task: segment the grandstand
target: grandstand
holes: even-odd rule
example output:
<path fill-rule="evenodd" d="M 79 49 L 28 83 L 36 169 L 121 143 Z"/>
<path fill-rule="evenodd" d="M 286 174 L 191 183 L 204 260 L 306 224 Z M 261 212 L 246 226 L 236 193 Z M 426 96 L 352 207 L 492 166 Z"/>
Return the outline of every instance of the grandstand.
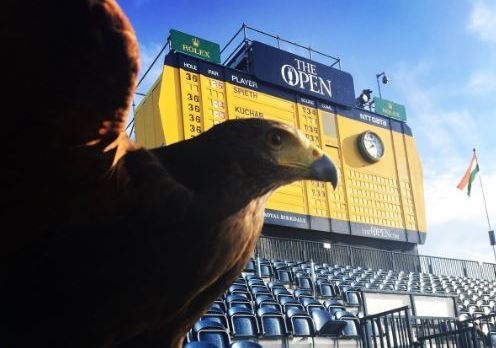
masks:
<path fill-rule="evenodd" d="M 403 112 L 396 113 L 394 104 L 386 113 L 355 97 L 352 75 L 341 71 L 339 59 L 243 25 L 222 51 L 215 51 L 216 44 L 172 30 L 162 74 L 137 107 L 134 120 L 137 142 L 147 147 L 162 146 L 193 137 L 225 119 L 249 117 L 276 119 L 293 124 L 339 164 L 341 181 L 335 192 L 328 184 L 296 183 L 276 191 L 268 202 L 262 234 L 252 259 L 238 278 L 210 308 L 187 334 L 185 347 L 438 347 L 496 347 L 496 264 L 418 255 L 417 246 L 427 240 L 424 205 L 422 170 L 414 139 Z M 310 59 L 280 49 L 280 44 L 308 50 Z M 247 37 L 250 31 L 275 41 L 277 48 Z M 383 152 L 367 152 L 364 140 L 367 136 Z M 327 63 L 316 62 L 315 57 L 323 58 Z M 220 64 L 221 53 L 226 55 L 224 63 Z M 389 102 L 377 99 L 377 104 Z"/>
<path fill-rule="evenodd" d="M 257 256 L 248 263 L 243 273 L 210 308 L 188 335 L 187 342 L 207 341 L 219 347 L 227 347 L 247 341 L 271 347 L 491 347 L 496 345 L 496 281 L 494 275 L 494 264 L 483 264 L 477 269 L 472 261 L 457 260 L 462 268 L 452 267 L 451 259 L 423 257 L 419 261 L 417 271 L 371 268 L 365 263 L 360 265 L 354 264 L 352 254 L 348 254 L 348 262 L 336 264 L 331 261 L 343 261 L 344 252 L 322 248 L 318 250 L 314 244 L 299 240 L 276 240 L 262 236 L 257 248 Z M 289 247 L 288 254 L 294 256 L 295 250 L 305 253 L 309 259 L 271 258 L 276 254 L 282 257 L 283 249 L 274 250 L 268 245 L 281 242 Z M 433 273 L 421 271 L 425 266 L 429 267 L 434 264 L 445 272 Z M 489 266 L 493 267 L 492 277 L 476 276 L 485 274 Z M 404 300 L 404 306 L 396 307 L 398 300 Z M 401 254 L 388 256 L 401 260 Z M 355 254 L 368 250 L 356 248 Z"/>

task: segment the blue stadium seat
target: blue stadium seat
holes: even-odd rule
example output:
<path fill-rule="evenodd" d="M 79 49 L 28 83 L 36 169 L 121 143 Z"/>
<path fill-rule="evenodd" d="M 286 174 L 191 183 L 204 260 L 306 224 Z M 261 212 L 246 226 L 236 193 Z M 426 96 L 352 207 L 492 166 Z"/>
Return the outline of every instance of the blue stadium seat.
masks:
<path fill-rule="evenodd" d="M 296 276 L 295 280 L 296 286 L 300 289 L 307 289 L 311 291 L 313 294 L 313 284 L 311 279 L 310 276 L 299 273 L 297 273 Z"/>
<path fill-rule="evenodd" d="M 289 308 L 293 308 L 304 309 L 303 305 L 296 299 L 292 297 L 288 297 L 284 296 L 286 297 L 280 297 L 279 302 L 280 303 L 282 307 L 284 312 L 286 312 Z"/>
<path fill-rule="evenodd" d="M 227 295 L 240 295 L 244 297 L 248 300 L 250 300 L 252 299 L 252 295 L 248 288 L 246 287 L 243 289 L 242 287 L 234 286 L 232 285 L 228 290 Z"/>
<path fill-rule="evenodd" d="M 270 295 L 272 294 L 269 288 L 268 288 L 264 285 L 254 285 L 250 287 L 250 289 L 251 293 L 255 296 L 259 294 L 265 294 Z"/>
<path fill-rule="evenodd" d="M 317 279 L 316 282 L 316 296 L 320 298 L 332 298 L 337 297 L 337 295 L 332 284 L 326 279 Z"/>
<path fill-rule="evenodd" d="M 222 324 L 208 319 L 197 321 L 193 327 L 193 333 L 194 337 L 197 341 L 206 342 L 213 344 L 219 348 L 228 348 L 230 345 L 230 338 L 229 334 Z"/>
<path fill-rule="evenodd" d="M 361 306 L 361 296 L 359 291 L 355 290 L 349 290 L 344 293 L 344 298 L 346 306 L 354 306 L 358 307 Z"/>
<path fill-rule="evenodd" d="M 214 344 L 208 342 L 192 341 L 191 342 L 187 342 L 182 346 L 185 348 L 216 348 L 218 347 Z"/>
<path fill-rule="evenodd" d="M 342 300 L 334 299 L 326 299 L 324 302 L 325 307 L 334 306 L 332 305 L 340 306 L 344 306 L 344 304 Z"/>
<path fill-rule="evenodd" d="M 246 281 L 244 277 L 242 276 L 244 275 L 240 275 L 233 281 L 232 285 L 242 285 L 246 286 Z"/>
<path fill-rule="evenodd" d="M 352 318 L 356 318 L 358 317 L 354 314 L 350 312 L 345 310 L 346 311 L 341 311 L 336 313 L 335 316 L 336 319 L 340 319 L 345 317 Z"/>
<path fill-rule="evenodd" d="M 219 323 L 223 325 L 223 327 L 227 329 L 229 328 L 226 314 L 224 313 L 215 313 L 207 312 L 201 316 L 200 320 L 211 320 Z"/>
<path fill-rule="evenodd" d="M 294 291 L 293 296 L 299 299 L 301 299 L 302 297 L 313 298 L 311 299 L 315 298 L 313 296 L 312 290 L 308 289 L 304 289 L 298 288 Z"/>
<path fill-rule="evenodd" d="M 234 283 L 230 285 L 228 289 L 228 293 L 234 293 L 237 291 L 248 292 L 248 288 L 246 284 Z"/>
<path fill-rule="evenodd" d="M 285 320 L 282 314 L 269 308 L 259 308 L 257 311 L 257 315 L 260 321 L 261 335 L 266 338 L 281 338 L 287 336 L 287 328 Z"/>
<path fill-rule="evenodd" d="M 263 279 L 256 275 L 247 275 L 246 277 L 248 285 L 249 286 L 257 285 L 261 285 L 264 286 L 265 284 L 263 280 Z"/>
<path fill-rule="evenodd" d="M 290 308 L 286 313 L 287 320 L 289 329 L 294 337 L 313 337 L 315 334 L 315 328 L 313 320 L 306 312 L 300 309 Z"/>
<path fill-rule="evenodd" d="M 338 320 L 343 321 L 347 324 L 343 327 L 342 333 L 344 337 L 351 338 L 355 338 L 359 336 L 360 320 L 353 313 L 346 311 L 336 312 L 335 317 Z"/>
<path fill-rule="evenodd" d="M 315 325 L 316 334 L 319 336 L 324 336 L 337 337 L 341 335 L 343 329 L 346 325 L 346 322 L 339 320 L 335 320 L 331 317 L 330 313 L 324 310 L 313 310 L 312 313 L 312 317 L 314 321 Z"/>
<path fill-rule="evenodd" d="M 300 301 L 303 305 L 306 311 L 310 314 L 313 309 L 320 309 L 325 310 L 325 308 L 323 304 L 313 298 L 306 297 L 302 297 L 301 296 Z"/>
<path fill-rule="evenodd" d="M 267 285 L 271 291 L 275 289 L 276 288 L 286 288 L 285 285 L 288 285 L 284 282 L 280 281 L 276 279 L 275 280 L 269 281 L 267 284 Z"/>
<path fill-rule="evenodd" d="M 253 311 L 253 310 L 250 299 L 249 299 L 245 296 L 243 296 L 239 294 L 231 294 L 226 297 L 226 302 L 228 309 L 234 306 L 241 306 Z"/>
<path fill-rule="evenodd" d="M 259 276 L 263 278 L 272 278 L 273 274 L 272 265 L 271 267 L 270 263 L 261 263 L 260 266 L 260 274 Z"/>
<path fill-rule="evenodd" d="M 254 259 L 250 259 L 247 263 L 244 268 L 244 272 L 256 273 L 256 264 Z"/>
<path fill-rule="evenodd" d="M 273 295 L 268 295 L 262 294 L 264 295 L 258 295 L 255 300 L 256 306 L 258 308 L 267 307 L 271 308 L 280 312 L 282 311 L 282 306 L 271 296 Z"/>
<path fill-rule="evenodd" d="M 270 261 L 273 267 L 287 266 L 286 262 L 284 260 L 278 259 L 271 259 Z"/>
<path fill-rule="evenodd" d="M 238 339 L 241 338 L 254 338 L 258 337 L 259 333 L 259 328 L 257 319 L 253 313 L 249 310 L 243 307 L 238 306 L 234 306 L 228 310 L 229 321 L 230 325 L 231 332 L 234 338 Z"/>
<path fill-rule="evenodd" d="M 227 294 L 225 302 L 227 302 L 229 298 L 231 302 L 234 299 L 241 300 L 243 299 L 247 301 L 251 301 L 252 297 L 250 292 L 248 291 L 237 291 L 239 292 L 231 293 Z"/>
<path fill-rule="evenodd" d="M 223 313 L 226 311 L 226 307 L 224 302 L 219 300 L 217 300 L 209 307 L 208 312 L 215 313 Z"/>
<path fill-rule="evenodd" d="M 284 294 L 288 295 L 293 296 L 287 289 L 287 288 L 275 285 L 270 289 L 276 298 L 280 294 Z"/>
<path fill-rule="evenodd" d="M 252 341 L 236 341 L 231 344 L 230 348 L 262 348 L 264 347 L 260 344 Z"/>
<path fill-rule="evenodd" d="M 292 273 L 289 268 L 290 267 L 285 266 L 285 267 L 276 268 L 275 271 L 275 279 L 286 284 L 291 284 L 293 281 L 292 277 Z"/>
<path fill-rule="evenodd" d="M 338 303 L 336 304 L 330 304 L 326 307 L 328 312 L 331 314 L 332 318 L 335 318 L 336 313 L 343 311 L 346 311 L 346 309 L 344 306 L 344 305 Z"/>
<path fill-rule="evenodd" d="M 395 289 L 395 288 L 394 284 L 386 283 L 387 284 L 382 283 L 384 284 L 380 284 L 378 287 L 379 290 L 388 291 L 394 291 Z"/>
<path fill-rule="evenodd" d="M 260 294 L 255 295 L 254 300 L 255 298 L 255 303 L 258 304 L 264 301 L 277 301 L 272 293 L 262 293 Z"/>

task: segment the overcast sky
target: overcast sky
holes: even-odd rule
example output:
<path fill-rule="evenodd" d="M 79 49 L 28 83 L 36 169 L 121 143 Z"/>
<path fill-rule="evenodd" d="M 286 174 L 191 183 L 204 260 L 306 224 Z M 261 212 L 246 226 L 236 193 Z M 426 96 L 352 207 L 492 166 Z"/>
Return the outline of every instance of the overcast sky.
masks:
<path fill-rule="evenodd" d="M 447 0 L 443 1 L 422 0 L 346 1 L 329 0 L 315 1 L 273 1 L 261 0 L 239 1 L 206 1 L 120 0 L 119 3 L 133 24 L 140 44 L 143 74 L 164 44 L 170 29 L 176 29 L 218 43 L 223 47 L 244 23 L 261 30 L 341 58 L 341 68 L 353 75 L 356 95 L 364 88 L 370 88 L 378 96 L 376 74 L 385 71 L 391 83 L 380 86 L 383 98 L 405 105 L 409 125 L 412 129 L 423 165 L 428 232 L 426 244 L 419 247 L 420 254 L 494 262 L 493 250 L 489 243 L 487 222 L 479 180 L 475 184 L 470 198 L 456 188 L 470 161 L 473 147 L 477 149 L 480 171 L 492 228 L 496 226 L 496 1 Z M 141 86 L 139 92 L 145 93 L 161 69 L 162 59 Z"/>

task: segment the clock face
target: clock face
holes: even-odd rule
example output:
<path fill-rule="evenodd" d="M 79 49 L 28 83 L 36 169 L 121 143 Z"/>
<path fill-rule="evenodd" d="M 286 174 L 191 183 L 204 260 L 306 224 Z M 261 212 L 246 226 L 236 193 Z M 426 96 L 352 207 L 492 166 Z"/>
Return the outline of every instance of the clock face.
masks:
<path fill-rule="evenodd" d="M 384 153 L 384 146 L 382 141 L 377 134 L 369 131 L 366 131 L 359 136 L 358 141 L 358 145 L 360 152 L 365 159 L 370 162 L 377 162 L 383 157 Z"/>

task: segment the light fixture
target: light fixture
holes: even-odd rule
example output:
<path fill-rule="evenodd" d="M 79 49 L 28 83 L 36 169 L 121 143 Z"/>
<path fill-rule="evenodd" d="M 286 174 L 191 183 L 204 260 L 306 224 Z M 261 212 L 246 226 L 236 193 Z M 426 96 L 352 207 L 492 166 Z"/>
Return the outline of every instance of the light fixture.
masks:
<path fill-rule="evenodd" d="M 382 80 L 381 80 L 383 84 L 386 84 L 390 81 L 385 73 L 386 72 L 382 72 L 378 74 L 376 74 L 376 78 L 378 87 L 379 97 L 382 98 L 380 86 L 379 81 L 379 79 L 382 75 Z"/>
<path fill-rule="evenodd" d="M 357 105 L 362 108 L 363 108 L 371 103 L 372 99 L 371 93 L 372 95 L 372 90 L 370 89 L 363 89 L 361 93 L 357 99 Z"/>

